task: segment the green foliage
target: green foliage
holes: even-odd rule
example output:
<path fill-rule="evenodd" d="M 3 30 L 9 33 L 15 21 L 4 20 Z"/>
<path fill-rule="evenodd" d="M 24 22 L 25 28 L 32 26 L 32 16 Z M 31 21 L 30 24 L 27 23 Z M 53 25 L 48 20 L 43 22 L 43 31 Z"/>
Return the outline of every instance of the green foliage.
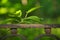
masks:
<path fill-rule="evenodd" d="M 21 17 L 22 15 L 22 11 L 21 10 L 17 10 L 19 11 L 15 11 L 17 12 L 9 15 L 9 16 L 14 17 Z"/>
<path fill-rule="evenodd" d="M 11 24 L 12 19 L 9 18 L 9 19 L 2 20 L 0 24 Z"/>
<path fill-rule="evenodd" d="M 36 16 L 29 16 L 31 17 L 24 18 L 22 22 L 21 23 L 31 24 L 40 23 L 40 18 Z"/>
<path fill-rule="evenodd" d="M 20 10 L 19 10 L 14 13 L 7 14 L 9 15 L 9 18 L 7 18 L 3 20 L 0 21 L 1 23 L 0 24 L 17 24 L 15 23 L 20 24 L 22 23 L 27 24 L 36 24 L 34 23 L 38 24 L 36 23 L 42 23 L 40 21 L 42 20 L 37 16 L 31 16 L 27 17 L 29 13 L 30 14 L 33 10 L 34 11 L 42 6 L 37 6 L 30 9 L 31 10 L 26 11 L 26 14 L 24 16 L 26 17 L 22 18 L 23 14 L 22 16 L 23 12 Z"/>
<path fill-rule="evenodd" d="M 32 8 L 26 12 L 26 14 L 24 18 L 22 18 L 22 12 L 23 11 L 19 10 L 12 14 L 9 14 L 10 18 L 7 19 L 0 23 L 3 24 L 10 24 L 15 23 L 13 24 L 18 23 L 23 23 L 30 24 L 35 23 L 33 24 L 38 23 L 40 23 L 40 18 L 36 16 L 31 16 L 27 17 L 29 13 L 41 7 L 39 6 L 35 6 L 37 7 Z"/>
<path fill-rule="evenodd" d="M 24 18 L 22 18 L 20 23 L 25 23 L 29 24 L 34 23 L 40 23 L 40 18 L 36 16 L 33 16 L 27 17 L 28 14 L 33 11 L 41 7 L 39 6 L 32 8 L 26 12 L 26 14 Z M 22 14 L 21 12 L 20 14 Z"/>
<path fill-rule="evenodd" d="M 37 6 L 35 7 L 34 7 L 27 11 L 25 16 L 26 18 L 28 14 L 33 11 L 41 7 L 42 6 Z"/>

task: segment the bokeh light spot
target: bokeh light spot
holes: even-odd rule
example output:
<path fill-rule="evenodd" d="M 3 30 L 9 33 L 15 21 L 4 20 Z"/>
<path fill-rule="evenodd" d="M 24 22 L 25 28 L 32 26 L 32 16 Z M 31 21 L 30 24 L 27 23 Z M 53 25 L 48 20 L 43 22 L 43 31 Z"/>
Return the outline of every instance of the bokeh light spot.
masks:
<path fill-rule="evenodd" d="M 0 8 L 0 14 L 4 14 L 8 12 L 7 8 Z"/>
<path fill-rule="evenodd" d="M 26 0 L 21 0 L 23 5 L 27 5 L 28 1 Z"/>
<path fill-rule="evenodd" d="M 14 8 L 10 8 L 9 11 L 11 13 L 13 13 L 17 10 Z"/>
<path fill-rule="evenodd" d="M 8 0 L 2 0 L 1 3 L 4 4 L 8 2 Z"/>

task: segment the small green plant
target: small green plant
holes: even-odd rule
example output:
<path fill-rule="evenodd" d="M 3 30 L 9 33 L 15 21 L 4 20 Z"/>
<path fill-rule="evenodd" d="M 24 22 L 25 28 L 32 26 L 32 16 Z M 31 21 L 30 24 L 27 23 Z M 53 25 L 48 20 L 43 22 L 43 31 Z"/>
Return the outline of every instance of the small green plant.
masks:
<path fill-rule="evenodd" d="M 33 11 L 41 7 L 42 6 L 37 6 L 30 9 L 31 10 L 26 11 L 26 14 L 24 18 L 22 18 L 22 12 L 23 11 L 19 10 L 12 14 L 9 14 L 10 18 L 6 19 L 2 22 L 0 23 L 3 24 L 13 24 L 11 23 L 16 24 L 14 23 L 21 24 L 25 24 L 23 23 L 29 24 L 33 24 L 31 23 L 35 24 L 36 23 L 37 24 L 38 22 L 39 24 L 41 19 L 37 16 L 31 16 L 27 17 L 28 15 L 29 14 Z"/>
<path fill-rule="evenodd" d="M 22 22 L 22 24 L 27 23 L 25 24 L 36 23 L 40 23 L 40 18 L 36 16 L 31 16 L 27 17 L 29 13 L 41 7 L 39 6 L 35 7 L 30 9 L 31 10 L 26 11 L 26 14 L 24 18 L 20 17 L 22 16 L 22 11 L 21 10 L 15 11 L 17 12 L 13 14 L 15 15 L 11 15 L 14 16 L 16 17 L 16 16 L 21 20 L 17 21 L 21 24 Z"/>

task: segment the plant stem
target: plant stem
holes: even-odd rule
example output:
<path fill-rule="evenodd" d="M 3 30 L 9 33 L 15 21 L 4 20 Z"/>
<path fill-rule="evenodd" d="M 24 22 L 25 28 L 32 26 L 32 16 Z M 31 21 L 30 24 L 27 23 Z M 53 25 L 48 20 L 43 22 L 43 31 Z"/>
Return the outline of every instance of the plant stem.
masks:
<path fill-rule="evenodd" d="M 27 18 L 28 13 L 26 13 L 25 18 Z"/>

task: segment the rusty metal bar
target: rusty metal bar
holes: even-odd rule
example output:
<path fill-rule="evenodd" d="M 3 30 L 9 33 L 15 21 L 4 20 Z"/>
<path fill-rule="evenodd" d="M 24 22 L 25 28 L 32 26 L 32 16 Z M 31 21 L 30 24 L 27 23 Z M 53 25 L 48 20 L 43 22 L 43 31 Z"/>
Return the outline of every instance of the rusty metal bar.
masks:
<path fill-rule="evenodd" d="M 60 28 L 60 24 L 0 24 L 0 28 L 50 28 L 52 27 L 56 28 Z"/>

